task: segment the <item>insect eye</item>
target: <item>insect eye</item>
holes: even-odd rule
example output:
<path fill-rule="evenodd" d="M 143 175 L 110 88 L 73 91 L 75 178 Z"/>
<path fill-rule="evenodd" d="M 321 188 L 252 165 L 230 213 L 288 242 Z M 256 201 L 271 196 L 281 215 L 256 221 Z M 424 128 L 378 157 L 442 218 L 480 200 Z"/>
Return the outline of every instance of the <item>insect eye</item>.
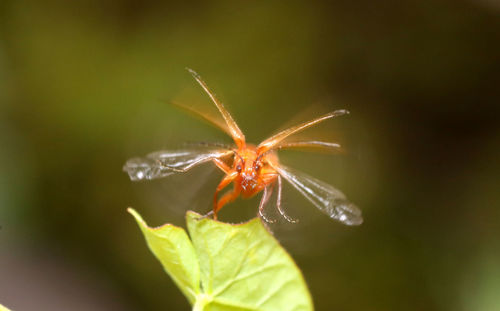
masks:
<path fill-rule="evenodd" d="M 238 164 L 236 167 L 237 172 L 241 172 L 242 168 L 241 165 Z"/>
<path fill-rule="evenodd" d="M 257 162 L 254 166 L 255 170 L 257 171 L 261 169 L 261 165 L 258 163 Z"/>

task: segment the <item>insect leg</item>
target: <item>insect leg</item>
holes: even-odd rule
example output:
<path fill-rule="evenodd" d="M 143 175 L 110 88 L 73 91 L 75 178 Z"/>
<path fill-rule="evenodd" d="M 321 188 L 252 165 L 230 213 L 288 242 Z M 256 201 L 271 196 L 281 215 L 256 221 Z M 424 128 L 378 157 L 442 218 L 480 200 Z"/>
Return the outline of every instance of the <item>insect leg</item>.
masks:
<path fill-rule="evenodd" d="M 276 205 L 279 212 L 288 222 L 293 223 L 297 223 L 298 221 L 298 219 L 294 219 L 288 216 L 282 208 L 281 205 L 281 191 L 282 189 L 281 176 L 278 175 L 278 192 Z"/>
<path fill-rule="evenodd" d="M 268 218 L 267 217 L 264 213 L 264 208 L 271 196 L 274 187 L 274 183 L 270 186 L 268 186 L 264 188 L 264 192 L 260 202 L 259 207 L 258 213 L 259 217 L 263 219 L 265 222 L 270 223 L 275 223 L 276 221 L 277 220 L 272 220 Z"/>
<path fill-rule="evenodd" d="M 223 195 L 221 199 L 219 200 L 214 208 L 214 219 L 217 219 L 217 212 L 225 205 L 235 200 L 239 195 L 241 190 L 240 189 L 240 188 L 235 186 L 233 190 L 233 191 L 230 192 Z"/>
<path fill-rule="evenodd" d="M 225 204 L 230 202 L 227 194 L 222 197 L 220 201 L 218 201 L 218 193 L 221 191 L 228 185 L 237 177 L 239 173 L 235 171 L 230 171 L 222 180 L 217 187 L 214 195 L 213 204 L 213 209 L 214 219 L 217 219 L 217 213 Z M 232 193 L 228 193 L 234 195 L 233 201 L 239 194 L 240 190 L 235 187 L 235 189 Z"/>

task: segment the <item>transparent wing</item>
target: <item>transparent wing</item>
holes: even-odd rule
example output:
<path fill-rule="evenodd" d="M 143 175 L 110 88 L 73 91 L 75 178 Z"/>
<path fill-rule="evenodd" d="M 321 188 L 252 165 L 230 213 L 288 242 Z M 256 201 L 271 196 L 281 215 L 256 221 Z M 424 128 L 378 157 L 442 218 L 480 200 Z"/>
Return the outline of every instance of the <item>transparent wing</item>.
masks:
<path fill-rule="evenodd" d="M 355 205 L 347 200 L 344 194 L 330 185 L 314 178 L 306 174 L 280 165 L 272 164 L 279 174 L 291 184 L 319 209 L 330 217 L 339 221 L 347 225 L 359 225 L 363 222 L 362 213 Z"/>
<path fill-rule="evenodd" d="M 185 172 L 195 166 L 212 160 L 212 159 L 225 157 L 233 153 L 233 151 L 225 149 L 200 150 L 194 149 L 192 150 L 160 151 L 152 153 L 142 158 L 133 158 L 127 161 L 123 167 L 123 171 L 127 172 L 131 180 L 135 181 L 155 179 L 165 177 L 178 172 Z"/>

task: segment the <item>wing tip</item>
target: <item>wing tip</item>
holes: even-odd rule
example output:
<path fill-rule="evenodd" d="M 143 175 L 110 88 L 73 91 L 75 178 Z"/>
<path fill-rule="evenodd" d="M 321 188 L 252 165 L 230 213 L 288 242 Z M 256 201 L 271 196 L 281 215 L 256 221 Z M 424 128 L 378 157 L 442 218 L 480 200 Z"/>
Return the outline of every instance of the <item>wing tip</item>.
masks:
<path fill-rule="evenodd" d="M 344 204 L 341 204 L 334 208 L 335 213 L 331 213 L 330 216 L 335 219 L 346 225 L 351 226 L 356 226 L 360 225 L 364 222 L 361 210 L 355 205 L 344 199 Z"/>
<path fill-rule="evenodd" d="M 334 117 L 339 116 L 346 115 L 350 114 L 350 111 L 346 109 L 340 109 L 336 110 L 330 113 L 331 116 Z"/>

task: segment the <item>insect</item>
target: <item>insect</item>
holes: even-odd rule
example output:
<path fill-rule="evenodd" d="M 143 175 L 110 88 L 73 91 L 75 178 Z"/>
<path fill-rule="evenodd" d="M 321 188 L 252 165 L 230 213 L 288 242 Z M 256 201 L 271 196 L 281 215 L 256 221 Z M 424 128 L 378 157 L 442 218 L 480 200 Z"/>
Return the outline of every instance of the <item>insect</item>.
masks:
<path fill-rule="evenodd" d="M 296 222 L 286 214 L 281 205 L 282 179 L 287 181 L 320 210 L 330 217 L 347 225 L 360 225 L 363 221 L 361 211 L 353 204 L 348 201 L 343 193 L 326 183 L 303 173 L 287 167 L 280 163 L 277 154 L 277 150 L 289 148 L 308 147 L 327 149 L 339 149 L 339 144 L 329 142 L 305 140 L 301 141 L 287 142 L 286 138 L 305 129 L 332 118 L 348 114 L 348 110 L 336 110 L 309 121 L 284 130 L 263 141 L 257 146 L 247 143 L 244 135 L 230 114 L 197 73 L 191 69 L 187 69 L 208 95 L 222 116 L 225 122 L 217 122 L 203 114 L 189 107 L 184 107 L 213 123 L 231 136 L 236 146 L 226 146 L 215 144 L 207 144 L 201 148 L 195 148 L 173 151 L 160 151 L 152 153 L 142 158 L 134 158 L 127 161 L 123 169 L 133 181 L 157 179 L 177 173 L 185 172 L 196 166 L 204 163 L 211 162 L 222 171 L 225 175 L 216 188 L 213 200 L 213 210 L 208 214 L 213 214 L 213 218 L 217 219 L 218 212 L 227 204 L 233 201 L 238 197 L 249 198 L 263 191 L 258 210 L 258 215 L 267 222 L 275 222 L 265 217 L 264 208 L 270 199 L 275 187 L 277 192 L 276 207 L 280 214 L 289 222 Z M 232 182 L 234 186 L 232 190 L 221 196 L 219 194 Z"/>

